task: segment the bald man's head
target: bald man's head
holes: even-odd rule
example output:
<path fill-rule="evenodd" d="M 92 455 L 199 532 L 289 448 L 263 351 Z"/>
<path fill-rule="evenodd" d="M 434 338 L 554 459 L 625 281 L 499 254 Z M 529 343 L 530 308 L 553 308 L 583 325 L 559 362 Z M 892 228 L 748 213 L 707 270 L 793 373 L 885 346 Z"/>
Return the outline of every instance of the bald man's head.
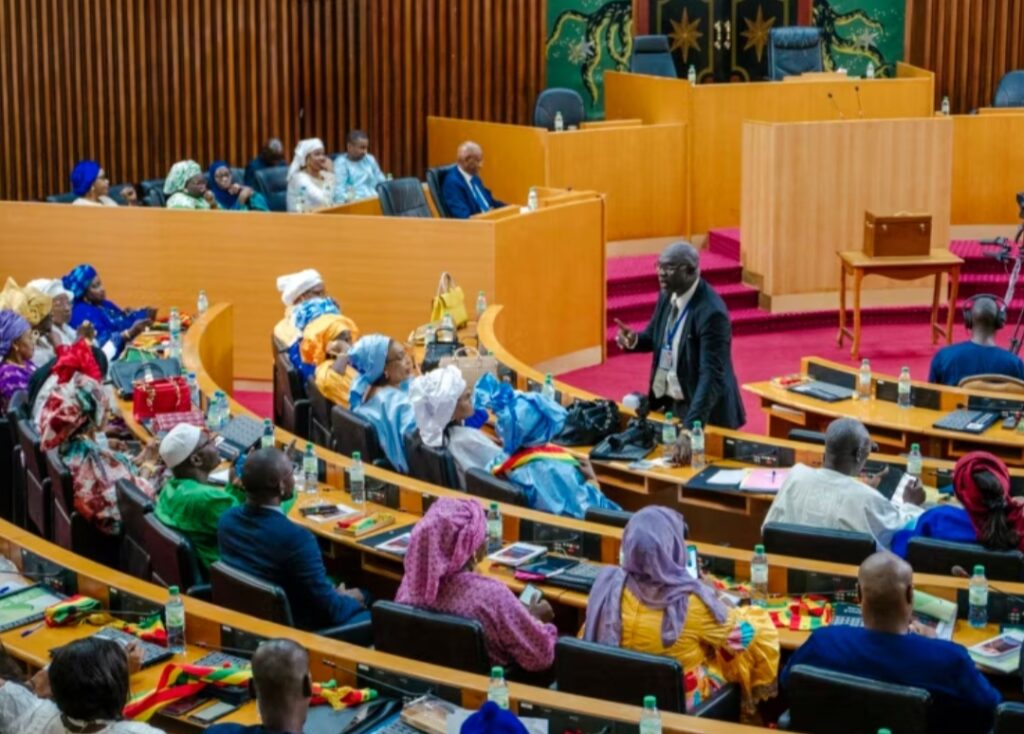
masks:
<path fill-rule="evenodd" d="M 247 456 L 242 473 L 242 484 L 250 501 L 256 504 L 268 504 L 290 499 L 294 492 L 294 482 L 291 462 L 285 453 L 275 448 L 262 448 Z"/>
<path fill-rule="evenodd" d="M 988 339 L 992 337 L 998 329 L 999 306 L 993 298 L 987 297 L 979 297 L 974 300 L 970 311 L 972 323 L 972 336 L 976 338 Z"/>
<path fill-rule="evenodd" d="M 866 627 L 874 630 L 902 633 L 907 631 L 912 615 L 913 591 L 913 572 L 908 563 L 892 553 L 884 551 L 873 554 L 861 564 L 858 575 L 863 616 Z"/>
<path fill-rule="evenodd" d="M 681 294 L 687 292 L 699 278 L 700 271 L 699 266 L 700 260 L 699 251 L 688 242 L 681 241 L 669 245 L 661 252 L 657 264 L 657 269 L 659 284 L 662 289 L 671 293 Z"/>
<path fill-rule="evenodd" d="M 281 709 L 290 709 L 305 702 L 311 697 L 308 653 L 303 647 L 289 639 L 275 639 L 264 642 L 259 646 L 252 659 L 253 680 L 257 699 L 259 703 L 264 722 L 268 719 L 264 709 L 270 710 L 272 717 L 274 711 Z"/>
<path fill-rule="evenodd" d="M 472 141 L 465 141 L 459 146 L 457 154 L 457 159 L 459 167 L 468 174 L 473 175 L 478 175 L 483 163 L 483 153 L 481 147 L 476 143 Z"/>
<path fill-rule="evenodd" d="M 851 418 L 842 418 L 832 421 L 826 430 L 824 464 L 826 468 L 854 477 L 861 472 L 870 452 L 871 439 L 865 426 L 858 420 Z"/>

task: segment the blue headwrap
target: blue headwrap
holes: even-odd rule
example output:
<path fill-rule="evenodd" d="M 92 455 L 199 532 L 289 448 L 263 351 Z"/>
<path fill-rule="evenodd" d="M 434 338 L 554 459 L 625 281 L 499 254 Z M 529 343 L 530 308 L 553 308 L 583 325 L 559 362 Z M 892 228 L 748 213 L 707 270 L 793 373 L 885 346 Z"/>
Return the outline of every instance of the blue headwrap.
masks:
<path fill-rule="evenodd" d="M 515 391 L 510 385 L 499 381 L 493 374 L 488 373 L 479 379 L 474 392 L 475 407 L 489 409 L 496 416 L 496 429 L 506 453 L 513 454 L 521 448 L 542 445 L 548 443 L 563 430 L 567 414 L 566 410 L 556 402 L 538 393 L 531 392 L 527 393 Z"/>
<path fill-rule="evenodd" d="M 311 298 L 295 306 L 291 315 L 293 324 L 301 333 L 309 323 L 323 315 L 340 315 L 340 309 L 335 301 L 328 297 Z"/>
<path fill-rule="evenodd" d="M 501 708 L 494 701 L 486 701 L 478 711 L 465 719 L 460 729 L 460 734 L 528 734 L 527 728 L 512 712 Z"/>
<path fill-rule="evenodd" d="M 78 300 L 83 296 L 97 276 L 97 271 L 90 264 L 82 264 L 77 266 L 69 273 L 63 277 L 62 281 L 65 288 L 73 294 L 74 299 Z"/>
<path fill-rule="evenodd" d="M 234 209 L 237 203 L 238 195 L 233 195 L 228 191 L 221 188 L 217 183 L 215 177 L 216 172 L 219 168 L 224 167 L 231 171 L 230 165 L 226 161 L 218 160 L 212 163 L 208 170 L 207 177 L 209 188 L 213 193 L 219 207 L 226 210 Z"/>
<path fill-rule="evenodd" d="M 379 334 L 369 334 L 361 337 L 348 353 L 349 364 L 360 374 L 352 385 L 350 395 L 350 406 L 353 410 L 360 405 L 369 388 L 381 378 L 384 372 L 391 340 L 386 336 Z"/>
<path fill-rule="evenodd" d="M 74 167 L 70 176 L 70 180 L 73 192 L 80 197 L 85 195 L 89 190 L 98 177 L 101 167 L 99 163 L 93 160 L 84 160 L 77 163 Z"/>
<path fill-rule="evenodd" d="M 5 310 L 0 311 L 0 359 L 5 358 L 15 341 L 31 328 L 29 322 L 13 310 Z"/>

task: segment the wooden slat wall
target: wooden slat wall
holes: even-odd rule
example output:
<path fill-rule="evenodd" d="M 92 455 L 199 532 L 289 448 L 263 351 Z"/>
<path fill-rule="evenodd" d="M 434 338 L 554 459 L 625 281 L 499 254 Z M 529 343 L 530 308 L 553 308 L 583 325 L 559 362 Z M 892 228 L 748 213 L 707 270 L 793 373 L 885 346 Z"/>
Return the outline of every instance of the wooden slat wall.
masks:
<path fill-rule="evenodd" d="M 1024 0 L 906 0 L 906 58 L 911 63 L 936 72 L 936 105 L 943 95 L 949 95 L 953 111 L 963 113 L 977 108 L 991 105 L 999 80 L 1008 71 L 1024 68 Z"/>
<path fill-rule="evenodd" d="M 147 0 L 0 0 L 0 199 L 30 199 L 68 190 L 67 176 L 74 161 L 90 156 L 101 161 L 114 182 L 162 177 L 174 161 L 190 156 L 204 165 L 221 156 L 243 166 L 269 136 L 279 136 L 290 149 L 301 137 L 321 136 L 330 152 L 343 149 L 345 131 L 356 126 L 367 130 L 382 168 L 398 175 L 423 175 L 426 159 L 426 115 L 431 114 L 520 123 L 528 123 L 536 94 L 544 87 L 545 0 Z"/>

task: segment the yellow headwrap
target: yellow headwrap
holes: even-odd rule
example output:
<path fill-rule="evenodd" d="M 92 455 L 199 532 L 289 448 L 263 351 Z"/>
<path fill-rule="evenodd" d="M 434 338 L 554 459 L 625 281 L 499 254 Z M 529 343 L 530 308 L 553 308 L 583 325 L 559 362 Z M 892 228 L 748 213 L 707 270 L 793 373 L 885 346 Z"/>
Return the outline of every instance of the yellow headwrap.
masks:
<path fill-rule="evenodd" d="M 327 314 L 317 318 L 308 324 L 303 332 L 300 347 L 300 354 L 303 361 L 313 365 L 318 365 L 327 359 L 327 351 L 328 345 L 346 331 L 351 332 L 352 344 L 358 339 L 360 334 L 356 323 L 350 318 L 334 314 Z"/>
<path fill-rule="evenodd" d="M 0 309 L 8 309 L 14 311 L 27 320 L 33 328 L 44 320 L 52 311 L 52 298 L 45 294 L 33 288 L 20 288 L 13 278 L 8 277 L 6 284 L 0 294 Z"/>

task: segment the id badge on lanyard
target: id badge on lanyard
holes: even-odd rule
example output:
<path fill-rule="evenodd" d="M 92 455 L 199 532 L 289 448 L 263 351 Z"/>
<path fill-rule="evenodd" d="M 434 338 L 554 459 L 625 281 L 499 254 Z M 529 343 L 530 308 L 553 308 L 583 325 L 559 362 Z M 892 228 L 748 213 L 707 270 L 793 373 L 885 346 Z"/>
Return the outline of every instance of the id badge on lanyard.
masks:
<path fill-rule="evenodd" d="M 665 340 L 660 351 L 658 369 L 673 372 L 673 344 L 675 337 L 685 318 L 689 307 L 688 303 L 676 320 L 672 327 L 666 335 Z"/>

